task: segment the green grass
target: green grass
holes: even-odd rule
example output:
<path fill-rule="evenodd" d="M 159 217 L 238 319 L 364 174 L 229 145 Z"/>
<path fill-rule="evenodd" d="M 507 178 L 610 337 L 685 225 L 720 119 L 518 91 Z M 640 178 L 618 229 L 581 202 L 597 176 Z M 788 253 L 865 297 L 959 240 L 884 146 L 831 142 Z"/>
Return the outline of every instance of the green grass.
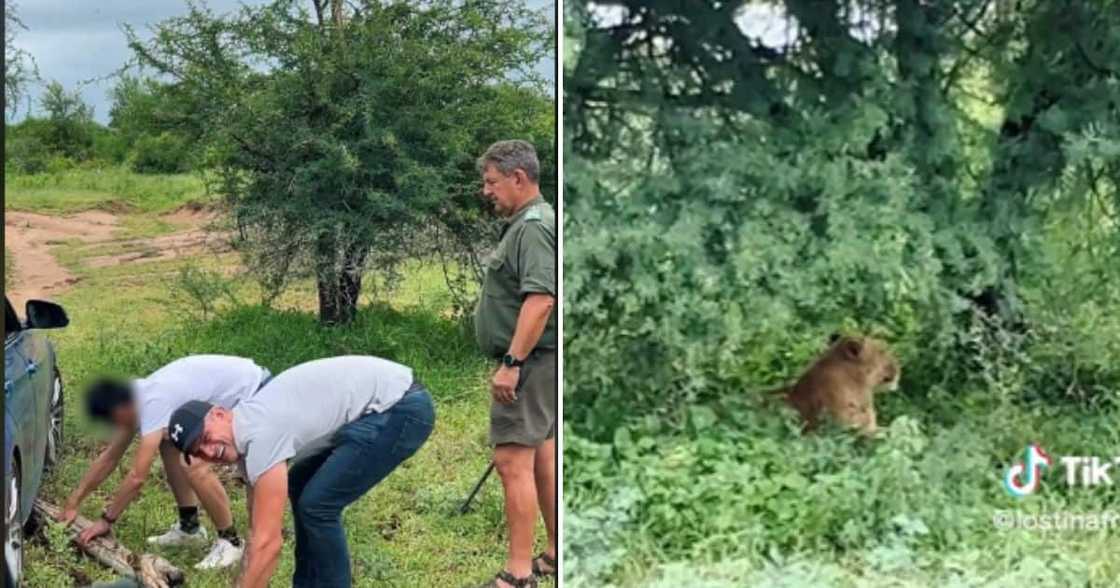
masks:
<path fill-rule="evenodd" d="M 189 202 L 204 203 L 212 199 L 206 192 L 202 181 L 198 176 L 188 174 L 166 175 L 147 175 L 137 174 L 120 167 L 103 167 L 99 168 L 75 168 L 61 173 L 25 175 L 12 174 L 5 177 L 5 209 L 53 214 L 70 213 L 96 209 L 118 212 L 125 211 L 155 213 L 169 212 Z"/>
<path fill-rule="evenodd" d="M 464 517 L 451 514 L 487 466 L 491 454 L 487 442 L 488 405 L 487 362 L 479 356 L 462 323 L 447 316 L 448 299 L 439 268 L 413 263 L 398 289 L 367 298 L 354 324 L 340 328 L 320 327 L 312 310 L 315 301 L 310 284 L 300 284 L 271 309 L 249 304 L 227 304 L 208 320 L 198 320 L 197 308 L 169 302 L 179 270 L 187 264 L 214 269 L 220 264 L 212 257 L 93 268 L 83 265 L 86 258 L 106 251 L 72 242 L 58 245 L 53 251 L 63 264 L 83 279 L 58 298 L 73 320 L 70 327 L 52 334 L 67 384 L 64 461 L 45 486 L 42 497 L 61 504 L 103 445 L 105 432 L 80 416 L 80 391 L 97 374 L 143 375 L 180 356 L 195 353 L 224 353 L 248 356 L 275 372 L 316 357 L 348 353 L 380 355 L 410 365 L 434 393 L 437 415 L 436 429 L 424 448 L 376 488 L 346 511 L 345 520 L 357 586 L 463 586 L 484 581 L 504 565 L 505 539 L 500 485 L 493 477 L 479 496 L 474 510 Z M 146 536 L 160 533 L 175 520 L 175 509 L 158 460 L 149 483 L 113 529 L 118 539 L 135 551 L 146 551 Z M 58 538 L 54 541 L 30 541 L 26 555 L 29 586 L 53 586 L 108 579 L 112 575 L 93 561 L 78 556 Z M 186 572 L 189 586 L 229 586 L 233 572 L 203 572 L 192 569 L 205 552 L 190 549 L 158 551 Z M 131 449 L 119 469 L 82 506 L 82 514 L 95 518 L 127 471 L 132 455 Z M 287 585 L 293 569 L 292 539 L 288 539 L 272 585 Z M 228 485 L 238 530 L 247 530 L 244 489 Z M 238 282 L 233 286 L 242 302 L 255 300 L 255 287 Z M 141 214 L 136 227 L 153 227 Z M 539 527 L 538 549 L 544 546 L 544 531 Z M 157 206 L 144 204 L 137 209 L 160 210 Z"/>
<path fill-rule="evenodd" d="M 566 586 L 671 587 L 687 585 L 708 588 L 753 587 L 918 588 L 930 586 L 989 587 L 1021 586 L 1105 588 L 1120 582 L 1120 532 L 1103 530 L 1062 531 L 999 530 L 991 520 L 998 511 L 1029 513 L 1120 513 L 1120 486 L 1066 487 L 1060 457 L 1074 455 L 1113 457 L 1120 442 L 1117 414 L 1068 408 L 1024 408 L 1002 403 L 976 389 L 948 401 L 961 415 L 956 423 L 936 422 L 901 396 L 885 404 L 880 421 L 891 426 L 874 442 L 856 441 L 850 433 L 830 429 L 812 437 L 798 435 L 793 417 L 774 404 L 740 396 L 720 405 L 694 408 L 684 429 L 674 432 L 636 424 L 609 444 L 592 443 L 569 431 L 565 437 L 565 520 Z M 1037 494 L 1020 500 L 1006 495 L 1001 478 L 1029 442 L 1040 442 L 1054 459 Z"/>

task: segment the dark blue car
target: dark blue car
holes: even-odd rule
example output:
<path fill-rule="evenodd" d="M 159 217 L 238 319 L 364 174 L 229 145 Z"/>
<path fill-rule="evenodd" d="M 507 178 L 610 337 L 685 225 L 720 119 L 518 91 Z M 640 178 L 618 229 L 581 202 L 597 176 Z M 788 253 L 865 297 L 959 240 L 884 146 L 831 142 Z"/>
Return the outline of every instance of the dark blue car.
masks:
<path fill-rule="evenodd" d="M 7 530 L 4 547 L 6 586 L 19 586 L 22 574 L 23 528 L 30 517 L 34 500 L 41 486 L 45 472 L 57 462 L 62 441 L 63 409 L 63 382 L 57 367 L 53 346 L 39 329 L 66 327 L 68 319 L 62 307 L 49 302 L 33 300 L 26 304 L 26 321 L 20 320 L 9 300 L 5 296 L 5 371 L 4 418 L 5 521 Z"/>

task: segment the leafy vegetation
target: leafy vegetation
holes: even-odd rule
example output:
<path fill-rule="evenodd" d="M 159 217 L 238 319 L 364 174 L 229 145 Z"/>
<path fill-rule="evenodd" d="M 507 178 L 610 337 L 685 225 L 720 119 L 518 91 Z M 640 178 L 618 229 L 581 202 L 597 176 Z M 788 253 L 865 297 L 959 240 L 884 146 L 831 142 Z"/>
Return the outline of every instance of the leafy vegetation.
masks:
<path fill-rule="evenodd" d="M 55 214 L 66 214 L 94 209 L 131 212 L 164 213 L 186 205 L 202 206 L 213 203 L 214 197 L 207 192 L 202 178 L 187 174 L 136 174 L 122 167 L 89 166 L 73 168 L 52 173 L 10 175 L 5 178 L 5 209 Z"/>
<path fill-rule="evenodd" d="M 1048 473 L 1042 494 L 1017 504 L 1000 488 L 1003 472 L 1031 440 L 1055 454 L 1113 456 L 1120 413 L 1120 324 L 1114 318 L 1120 308 L 1120 141 L 1119 11 L 1115 2 L 1023 3 L 874 1 L 837 3 L 775 2 L 689 4 L 656 1 L 567 3 L 565 81 L 565 365 L 581 367 L 565 371 L 565 525 L 568 583 L 578 586 L 644 585 L 783 586 L 1066 585 L 1072 576 L 1098 587 L 1117 582 L 1114 534 L 997 532 L 990 521 L 995 509 L 1099 511 L 1116 504 L 1116 488 L 1064 489 L 1061 469 Z M 801 438 L 787 412 L 760 392 L 793 379 L 838 329 L 875 334 L 888 339 L 903 363 L 901 392 L 878 397 L 885 438 L 859 443 L 840 430 Z"/>

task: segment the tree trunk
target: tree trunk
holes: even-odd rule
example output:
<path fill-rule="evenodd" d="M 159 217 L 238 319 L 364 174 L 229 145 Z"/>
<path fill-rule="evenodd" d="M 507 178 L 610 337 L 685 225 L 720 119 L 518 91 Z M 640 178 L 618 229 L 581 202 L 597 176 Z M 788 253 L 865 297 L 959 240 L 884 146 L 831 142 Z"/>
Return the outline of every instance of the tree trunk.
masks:
<path fill-rule="evenodd" d="M 332 18 L 335 26 L 337 30 L 341 30 L 343 23 L 343 0 L 331 0 Z"/>
<path fill-rule="evenodd" d="M 93 523 L 79 515 L 70 527 L 69 532 L 72 542 L 82 551 L 100 563 L 112 569 L 119 574 L 136 578 L 146 588 L 168 588 L 185 584 L 185 577 L 183 572 L 162 558 L 151 554 L 142 554 L 138 556 L 109 536 L 104 536 L 92 541 L 86 546 L 77 542 L 78 535 Z M 61 509 L 38 498 L 34 504 L 34 511 L 45 520 L 56 520 Z"/>
<path fill-rule="evenodd" d="M 320 256 L 324 255 L 326 247 L 330 249 L 330 257 L 321 257 L 323 261 L 317 279 L 318 292 L 321 323 L 329 325 L 344 324 L 351 322 L 355 317 L 362 284 L 362 275 L 367 249 L 356 244 L 348 246 L 344 252 L 341 265 L 326 262 L 335 260 L 339 254 L 337 243 L 332 239 L 328 239 L 329 243 L 320 242 Z"/>
<path fill-rule="evenodd" d="M 980 218 L 988 221 L 996 249 L 1004 261 L 997 281 L 975 295 L 967 296 L 982 313 L 990 318 L 999 317 L 1013 330 L 1022 330 L 1025 324 L 1017 294 L 1017 287 L 1023 243 L 1020 225 L 1030 212 L 1027 200 L 1030 190 L 1041 180 L 1037 170 L 1046 170 L 1047 175 L 1059 174 L 1063 164 L 1060 140 L 1047 131 L 1038 129 L 1035 124 L 1038 117 L 1058 101 L 1044 87 L 1034 95 L 1031 110 L 1018 116 L 1010 116 L 1003 121 L 993 156 L 993 169 L 979 207 Z M 1030 158 L 1020 155 L 1018 147 L 1032 142 L 1038 154 Z"/>
<path fill-rule="evenodd" d="M 349 323 L 354 319 L 361 287 L 361 275 L 352 273 L 348 271 L 340 271 L 324 276 L 320 276 L 318 280 L 318 292 L 321 323 L 330 325 Z"/>

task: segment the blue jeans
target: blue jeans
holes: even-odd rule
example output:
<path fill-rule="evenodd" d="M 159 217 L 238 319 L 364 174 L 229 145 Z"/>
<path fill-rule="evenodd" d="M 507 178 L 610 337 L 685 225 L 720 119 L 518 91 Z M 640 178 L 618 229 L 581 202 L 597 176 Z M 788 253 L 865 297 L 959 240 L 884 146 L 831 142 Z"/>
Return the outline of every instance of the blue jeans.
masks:
<path fill-rule="evenodd" d="M 342 510 L 365 494 L 422 446 L 432 431 L 435 417 L 432 399 L 428 391 L 421 388 L 404 397 L 384 413 L 370 413 L 344 426 L 334 435 L 331 449 L 293 464 L 288 475 L 289 496 L 292 506 L 296 538 L 295 549 L 296 566 L 292 582 L 292 587 L 351 587 L 350 559 L 341 519 Z"/>

